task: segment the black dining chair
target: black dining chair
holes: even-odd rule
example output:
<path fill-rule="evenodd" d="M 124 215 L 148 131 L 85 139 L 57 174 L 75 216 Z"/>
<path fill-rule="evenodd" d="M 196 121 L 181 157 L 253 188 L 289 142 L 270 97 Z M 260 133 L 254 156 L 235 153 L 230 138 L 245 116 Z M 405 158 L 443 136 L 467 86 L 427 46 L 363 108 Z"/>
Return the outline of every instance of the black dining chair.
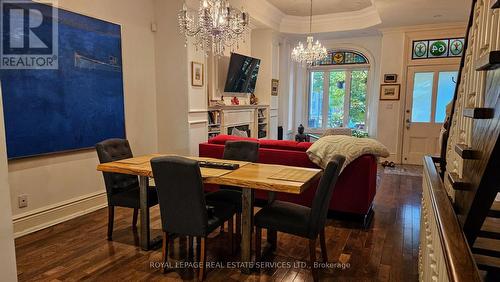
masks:
<path fill-rule="evenodd" d="M 108 231 L 107 236 L 108 240 L 112 240 L 114 216 L 114 207 L 125 207 L 133 209 L 133 216 L 132 225 L 135 229 L 137 225 L 138 212 L 140 208 L 140 202 L 139 183 L 138 176 L 116 173 L 103 172 L 103 175 L 106 189 L 108 204 Z M 133 157 L 132 151 L 129 144 L 128 140 L 120 139 L 109 139 L 96 144 L 96 149 L 100 163 L 104 163 L 117 161 Z M 148 191 L 148 207 L 155 206 L 158 202 L 154 187 L 150 187 Z"/>
<path fill-rule="evenodd" d="M 261 256 L 261 240 L 262 228 L 268 229 L 268 234 L 278 231 L 309 239 L 310 262 L 314 280 L 318 282 L 318 277 L 313 265 L 316 261 L 316 241 L 319 234 L 323 262 L 327 263 L 328 259 L 325 238 L 325 225 L 329 206 L 332 194 L 341 169 L 346 158 L 337 154 L 329 163 L 325 169 L 315 194 L 311 208 L 287 202 L 279 201 L 275 201 L 263 208 L 255 214 L 254 221 L 256 228 L 255 242 L 256 260 L 259 261 Z"/>
<path fill-rule="evenodd" d="M 152 169 L 157 189 L 163 233 L 163 263 L 167 266 L 168 256 L 169 234 L 175 234 L 192 237 L 197 237 L 199 244 L 200 252 L 199 256 L 202 267 L 199 272 L 199 280 L 203 280 L 205 276 L 206 248 L 206 237 L 219 226 L 223 225 L 227 220 L 231 229 L 233 226 L 233 216 L 236 211 L 235 206 L 222 203 L 212 202 L 208 207 L 205 200 L 203 182 L 199 165 L 197 161 L 177 156 L 170 156 L 155 158 L 151 160 Z M 228 236 L 230 236 L 231 252 L 233 251 L 233 237 L 231 231 Z M 168 268 L 164 268 L 164 273 L 167 269 Z"/>
<path fill-rule="evenodd" d="M 247 141 L 227 141 L 224 148 L 223 159 L 250 162 L 257 162 L 259 155 L 259 143 Z M 240 188 L 228 186 L 221 186 L 218 191 L 207 193 L 206 198 L 207 202 L 221 202 L 231 204 L 235 206 L 237 210 L 236 223 L 236 234 L 241 234 L 241 224 L 242 202 L 242 193 Z"/>

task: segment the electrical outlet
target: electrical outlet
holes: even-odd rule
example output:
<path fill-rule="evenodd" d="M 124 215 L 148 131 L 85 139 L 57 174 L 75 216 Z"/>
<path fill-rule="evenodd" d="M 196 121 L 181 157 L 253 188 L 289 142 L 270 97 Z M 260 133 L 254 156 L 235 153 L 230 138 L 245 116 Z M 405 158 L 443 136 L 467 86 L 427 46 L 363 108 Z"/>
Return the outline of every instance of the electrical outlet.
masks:
<path fill-rule="evenodd" d="M 24 195 L 26 194 L 22 195 L 19 195 L 18 198 L 18 207 L 20 208 L 24 208 L 28 207 L 28 195 Z"/>

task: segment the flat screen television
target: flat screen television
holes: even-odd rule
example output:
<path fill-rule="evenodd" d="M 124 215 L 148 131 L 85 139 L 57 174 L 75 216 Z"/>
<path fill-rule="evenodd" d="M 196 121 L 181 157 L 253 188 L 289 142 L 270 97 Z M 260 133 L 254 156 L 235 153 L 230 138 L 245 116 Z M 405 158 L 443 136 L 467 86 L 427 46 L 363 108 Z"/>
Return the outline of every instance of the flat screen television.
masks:
<path fill-rule="evenodd" d="M 260 65 L 260 59 L 250 57 L 235 53 L 231 53 L 231 56 L 228 71 L 224 92 L 243 93 L 254 93 L 258 74 Z"/>

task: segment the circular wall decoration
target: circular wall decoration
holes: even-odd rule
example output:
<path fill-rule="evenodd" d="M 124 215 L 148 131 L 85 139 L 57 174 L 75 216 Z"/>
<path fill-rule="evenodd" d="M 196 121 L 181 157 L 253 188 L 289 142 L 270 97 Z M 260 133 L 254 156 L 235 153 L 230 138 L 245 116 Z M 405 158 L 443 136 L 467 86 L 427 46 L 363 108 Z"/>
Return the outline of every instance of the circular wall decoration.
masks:
<path fill-rule="evenodd" d="M 425 56 L 427 53 L 427 47 L 425 43 L 421 42 L 420 42 L 415 45 L 414 52 L 415 57 L 422 58 L 420 57 L 425 57 Z"/>
<path fill-rule="evenodd" d="M 435 57 L 438 57 L 445 56 L 447 51 L 447 43 L 443 41 L 434 41 L 430 46 L 430 54 Z"/>
<path fill-rule="evenodd" d="M 462 52 L 463 51 L 464 43 L 459 39 L 453 39 L 455 40 L 450 40 L 450 51 L 451 55 L 455 56 L 459 56 Z"/>

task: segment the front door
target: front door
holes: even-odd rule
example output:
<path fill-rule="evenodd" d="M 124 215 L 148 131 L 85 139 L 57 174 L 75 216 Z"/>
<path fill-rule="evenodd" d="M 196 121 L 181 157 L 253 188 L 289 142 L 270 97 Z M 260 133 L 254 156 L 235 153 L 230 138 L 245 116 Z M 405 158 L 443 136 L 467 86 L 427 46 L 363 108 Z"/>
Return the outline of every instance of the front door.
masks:
<path fill-rule="evenodd" d="M 403 164 L 416 164 L 421 165 L 424 155 L 439 155 L 440 151 L 439 137 L 441 128 L 446 118 L 446 107 L 452 100 L 456 86 L 458 71 L 458 66 L 450 65 L 442 65 L 440 66 L 427 66 L 409 67 L 408 72 L 407 95 L 405 111 L 405 117 L 403 139 Z"/>

